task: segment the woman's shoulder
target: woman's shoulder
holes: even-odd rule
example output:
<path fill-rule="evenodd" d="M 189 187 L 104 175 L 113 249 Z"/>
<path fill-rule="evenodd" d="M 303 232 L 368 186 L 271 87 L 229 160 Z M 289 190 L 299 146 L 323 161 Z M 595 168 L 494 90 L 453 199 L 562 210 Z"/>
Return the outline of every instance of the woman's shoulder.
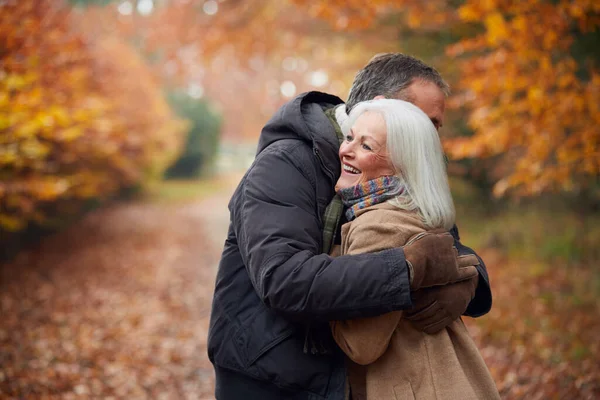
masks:
<path fill-rule="evenodd" d="M 371 252 L 404 245 L 409 238 L 426 230 L 419 216 L 416 212 L 406 211 L 386 202 L 366 208 L 357 213 L 357 217 L 342 227 L 342 254 L 354 253 Z"/>
<path fill-rule="evenodd" d="M 389 201 L 387 201 L 356 211 L 356 218 L 351 222 L 357 225 L 379 223 L 388 223 L 402 225 L 413 225 L 419 228 L 426 229 L 419 214 L 415 211 L 404 210 L 396 206 Z"/>

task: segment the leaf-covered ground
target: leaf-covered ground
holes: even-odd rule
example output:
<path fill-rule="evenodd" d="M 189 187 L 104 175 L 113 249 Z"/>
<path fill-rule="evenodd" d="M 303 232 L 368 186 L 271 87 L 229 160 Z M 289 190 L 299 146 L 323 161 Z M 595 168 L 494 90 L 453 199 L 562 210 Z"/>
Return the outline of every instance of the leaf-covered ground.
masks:
<path fill-rule="evenodd" d="M 209 399 L 213 397 L 213 371 L 206 355 L 207 329 L 215 271 L 227 224 L 226 197 L 213 197 L 202 202 L 185 205 L 140 203 L 121 205 L 93 213 L 69 229 L 45 240 L 36 249 L 22 254 L 11 263 L 0 267 L 0 307 L 2 318 L 0 329 L 0 398 L 29 399 L 109 398 L 120 399 Z"/>
<path fill-rule="evenodd" d="M 476 338 L 480 349 L 504 399 L 590 399 L 600 399 L 600 299 L 600 274 L 596 266 L 578 267 L 529 262 L 506 258 L 497 252 L 488 250 L 482 252 L 491 276 L 494 299 L 492 310 L 489 314 L 476 320 L 465 318 L 470 331 Z"/>
<path fill-rule="evenodd" d="M 0 399 L 77 399 L 81 398 L 128 399 L 212 399 L 214 384 L 212 368 L 206 356 L 206 337 L 214 275 L 228 221 L 226 206 L 229 192 L 220 188 L 220 192 L 201 201 L 134 203 L 119 205 L 92 213 L 69 229 L 46 239 L 36 248 L 21 254 L 13 261 L 0 267 Z M 467 321 L 505 399 L 600 399 L 600 353 L 598 337 L 600 331 L 599 280 L 589 269 L 514 262 L 495 251 L 482 251 L 490 270 L 495 298 L 492 312 L 483 318 Z"/>

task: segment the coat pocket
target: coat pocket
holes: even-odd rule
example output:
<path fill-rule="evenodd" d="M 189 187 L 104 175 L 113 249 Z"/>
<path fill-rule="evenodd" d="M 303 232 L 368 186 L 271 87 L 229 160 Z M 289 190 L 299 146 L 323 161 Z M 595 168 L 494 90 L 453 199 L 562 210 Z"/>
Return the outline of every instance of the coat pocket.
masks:
<path fill-rule="evenodd" d="M 398 400 L 415 400 L 415 396 L 411 385 L 410 382 L 404 382 L 402 383 L 394 386 L 393 390 L 394 390 L 395 399 Z"/>
<path fill-rule="evenodd" d="M 294 326 L 268 309 L 262 307 L 254 313 L 247 323 L 240 327 L 234 335 L 234 341 L 239 352 L 242 356 L 242 360 L 245 368 L 247 369 L 259 358 L 269 350 L 290 336 L 294 333 Z"/>
<path fill-rule="evenodd" d="M 282 388 L 311 392 L 320 397 L 326 394 L 330 377 L 333 371 L 334 361 L 333 357 L 308 354 L 303 353 L 304 341 L 304 331 L 267 308 L 263 308 L 234 334 L 234 341 L 242 360 L 244 372 L 260 380 L 271 382 Z"/>

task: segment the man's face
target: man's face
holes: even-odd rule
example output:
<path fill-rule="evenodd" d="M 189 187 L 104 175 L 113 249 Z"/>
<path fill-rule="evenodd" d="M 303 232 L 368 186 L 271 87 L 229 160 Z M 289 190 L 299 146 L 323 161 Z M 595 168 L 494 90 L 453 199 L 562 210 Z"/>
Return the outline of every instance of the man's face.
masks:
<path fill-rule="evenodd" d="M 445 96 L 441 89 L 434 83 L 421 80 L 414 81 L 407 89 L 408 100 L 421 109 L 430 119 L 438 131 L 443 126 L 443 122 L 445 107 Z"/>

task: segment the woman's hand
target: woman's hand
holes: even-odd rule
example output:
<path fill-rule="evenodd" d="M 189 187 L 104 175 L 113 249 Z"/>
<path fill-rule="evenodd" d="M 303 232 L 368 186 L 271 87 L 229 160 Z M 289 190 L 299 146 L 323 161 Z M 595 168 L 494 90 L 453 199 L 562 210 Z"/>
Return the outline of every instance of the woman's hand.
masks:
<path fill-rule="evenodd" d="M 475 276 L 465 281 L 429 288 L 422 289 L 413 293 L 413 300 L 414 306 L 411 310 L 404 312 L 404 318 L 410 321 L 416 328 L 429 334 L 435 333 L 441 330 L 460 317 L 466 310 L 476 291 L 479 280 L 479 276 Z M 458 262 L 459 266 L 463 266 L 478 264 L 477 258 L 474 255 L 458 256 Z"/>

